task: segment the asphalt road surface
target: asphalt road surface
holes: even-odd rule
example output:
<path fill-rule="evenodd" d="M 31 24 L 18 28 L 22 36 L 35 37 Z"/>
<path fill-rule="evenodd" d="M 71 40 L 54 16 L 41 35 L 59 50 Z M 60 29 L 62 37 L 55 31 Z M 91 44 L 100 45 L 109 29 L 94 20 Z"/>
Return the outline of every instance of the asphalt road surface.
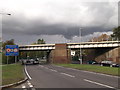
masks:
<path fill-rule="evenodd" d="M 118 77 L 114 76 L 107 75 L 95 73 L 86 71 L 73 69 L 69 68 L 61 67 L 62 66 L 48 65 L 27 65 L 26 67 L 26 71 L 29 77 L 29 80 L 25 83 L 19 86 L 19 88 L 34 88 L 32 89 L 39 88 L 108 88 L 110 89 L 114 88 L 118 88 Z"/>

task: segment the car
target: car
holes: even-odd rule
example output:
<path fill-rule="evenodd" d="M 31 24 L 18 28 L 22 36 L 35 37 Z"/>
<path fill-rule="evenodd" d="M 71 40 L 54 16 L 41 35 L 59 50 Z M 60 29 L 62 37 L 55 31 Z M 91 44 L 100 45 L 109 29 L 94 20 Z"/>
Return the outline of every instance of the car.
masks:
<path fill-rule="evenodd" d="M 114 63 L 113 62 L 112 67 L 120 67 L 120 64 Z"/>
<path fill-rule="evenodd" d="M 37 59 L 23 59 L 22 61 L 22 65 L 27 64 L 25 65 L 30 64 L 39 64 L 39 59 L 35 58 Z"/>
<path fill-rule="evenodd" d="M 120 65 L 112 61 L 106 60 L 105 61 L 101 61 L 101 64 L 99 65 L 104 66 L 116 67 L 120 67 Z"/>
<path fill-rule="evenodd" d="M 37 57 L 33 62 L 33 64 L 39 64 L 39 59 Z"/>
<path fill-rule="evenodd" d="M 90 60 L 86 62 L 89 64 L 98 64 L 98 62 L 94 60 Z"/>

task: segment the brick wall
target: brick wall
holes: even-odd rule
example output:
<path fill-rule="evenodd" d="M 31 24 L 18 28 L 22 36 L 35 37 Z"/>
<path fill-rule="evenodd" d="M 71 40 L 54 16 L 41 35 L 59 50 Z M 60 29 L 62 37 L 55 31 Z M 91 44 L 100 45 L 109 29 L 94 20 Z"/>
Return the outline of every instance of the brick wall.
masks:
<path fill-rule="evenodd" d="M 110 49 L 109 51 L 105 52 L 104 53 L 100 55 L 95 58 L 96 61 L 101 62 L 103 60 L 110 60 L 114 62 L 120 63 L 120 47 L 118 48 Z"/>
<path fill-rule="evenodd" d="M 52 50 L 50 54 L 50 58 L 49 56 L 50 59 L 50 62 L 53 63 L 71 63 L 70 50 L 67 49 L 67 45 L 65 44 L 56 44 L 55 46 L 55 50 Z"/>

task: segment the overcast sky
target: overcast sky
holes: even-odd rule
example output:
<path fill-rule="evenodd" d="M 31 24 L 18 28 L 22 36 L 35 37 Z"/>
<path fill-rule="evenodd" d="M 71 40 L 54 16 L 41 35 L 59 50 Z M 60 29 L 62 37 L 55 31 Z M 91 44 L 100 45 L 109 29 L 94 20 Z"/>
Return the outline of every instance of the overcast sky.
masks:
<path fill-rule="evenodd" d="M 16 44 L 30 44 L 36 41 L 37 41 L 37 39 L 41 38 L 45 39 L 46 43 L 60 43 L 73 42 L 75 43 L 80 42 L 79 28 L 82 28 L 82 41 L 86 41 L 93 37 L 99 36 L 103 33 L 112 34 L 112 30 L 113 28 L 118 26 L 118 0 L 68 0 L 1 0 L 0 3 L 0 13 L 10 13 L 13 15 L 9 16 L 5 15 L 2 14 L 0 20 L 2 19 L 2 24 L 2 28 L 0 27 L 1 28 L 2 32 L 3 40 L 15 39 Z"/>

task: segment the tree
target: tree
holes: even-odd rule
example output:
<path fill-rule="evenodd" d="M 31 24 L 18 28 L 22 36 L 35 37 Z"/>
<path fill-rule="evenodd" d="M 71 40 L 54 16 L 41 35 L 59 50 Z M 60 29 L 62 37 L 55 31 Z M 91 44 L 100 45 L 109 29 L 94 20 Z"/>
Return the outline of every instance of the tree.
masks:
<path fill-rule="evenodd" d="M 28 55 L 30 59 L 31 58 L 35 58 L 37 57 L 40 58 L 44 58 L 42 57 L 46 56 L 47 52 L 45 51 L 28 51 L 30 52 L 26 51 L 28 52 L 21 52 L 20 57 L 23 58 L 27 58 Z M 37 43 L 32 43 L 31 45 L 41 44 L 45 44 L 45 43 L 44 39 L 39 39 L 35 42 Z"/>
<path fill-rule="evenodd" d="M 118 27 L 113 29 L 113 34 L 111 36 L 113 41 L 114 40 L 120 40 L 120 26 L 118 26 Z"/>
<path fill-rule="evenodd" d="M 45 43 L 44 39 L 38 39 L 37 42 L 37 44 L 45 44 Z"/>
<path fill-rule="evenodd" d="M 5 46 L 8 45 L 15 45 L 14 40 L 15 39 L 10 39 L 12 40 L 8 40 L 2 43 L 3 50 L 2 55 L 2 63 L 5 64 L 7 63 L 7 58 L 5 55 Z M 9 63 L 8 61 L 9 65 L 10 63 L 14 63 L 14 59 L 16 59 L 12 56 L 9 56 Z"/>
<path fill-rule="evenodd" d="M 108 41 L 110 40 L 110 35 L 104 34 L 101 35 L 97 37 L 92 38 L 90 41 L 95 42 Z"/>
<path fill-rule="evenodd" d="M 10 39 L 12 40 L 8 40 L 2 43 L 3 50 L 5 50 L 5 46 L 8 45 L 15 45 L 14 40 L 15 39 Z"/>
<path fill-rule="evenodd" d="M 45 54 L 46 56 L 46 52 L 40 51 L 38 52 L 36 52 L 37 57 L 40 56 L 38 57 L 43 58 L 44 56 Z M 37 44 L 45 44 L 45 43 L 44 39 L 38 39 L 37 42 Z"/>
<path fill-rule="evenodd" d="M 31 44 L 31 45 L 40 44 L 45 44 L 45 43 L 44 39 L 38 39 L 37 42 Z"/>

